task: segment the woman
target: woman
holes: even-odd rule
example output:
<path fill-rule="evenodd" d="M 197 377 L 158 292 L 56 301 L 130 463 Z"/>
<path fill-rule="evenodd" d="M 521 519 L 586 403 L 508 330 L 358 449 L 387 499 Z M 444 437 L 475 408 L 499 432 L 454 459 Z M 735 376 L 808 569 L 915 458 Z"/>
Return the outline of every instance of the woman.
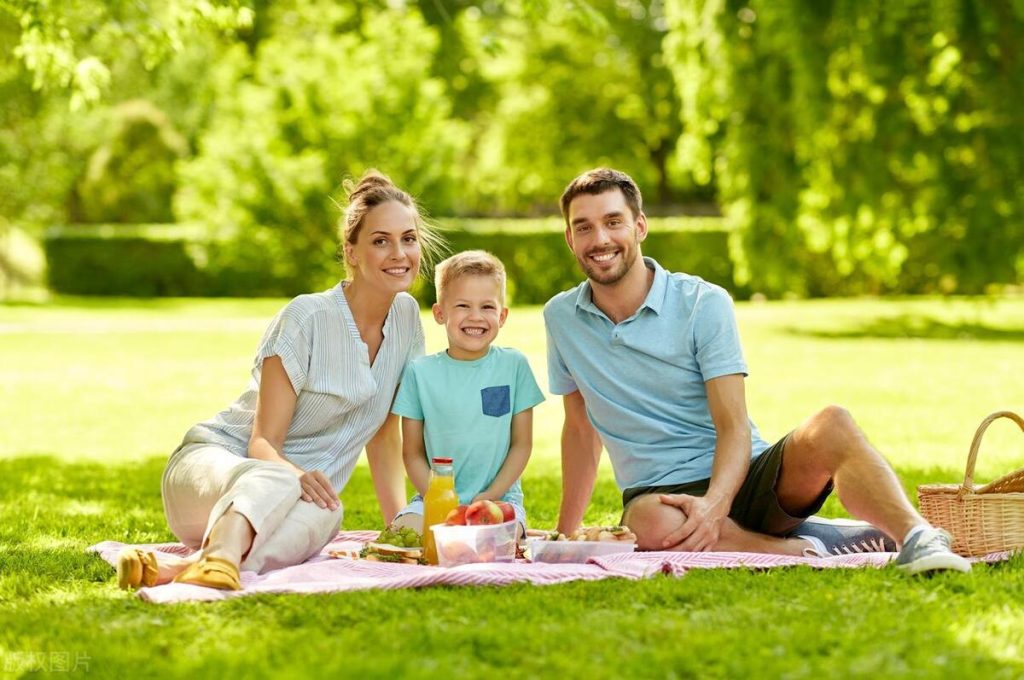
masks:
<path fill-rule="evenodd" d="M 192 428 L 170 458 L 162 480 L 162 494 L 169 527 L 183 543 L 199 551 L 189 558 L 157 561 L 153 553 L 128 548 L 119 555 L 118 576 L 122 588 L 176 581 L 224 589 L 240 589 L 239 569 L 262 572 L 299 563 L 318 553 L 336 533 L 343 513 L 337 492 L 344 488 L 364 446 L 385 523 L 389 523 L 406 502 L 398 421 L 389 411 L 405 362 L 424 353 L 424 341 L 417 303 L 407 292 L 419 271 L 421 256 L 433 250 L 439 239 L 424 222 L 413 199 L 378 172 L 370 171 L 350 190 L 341 235 L 349 278 L 326 292 L 295 297 L 272 321 L 258 348 L 248 389 L 228 409 Z"/>

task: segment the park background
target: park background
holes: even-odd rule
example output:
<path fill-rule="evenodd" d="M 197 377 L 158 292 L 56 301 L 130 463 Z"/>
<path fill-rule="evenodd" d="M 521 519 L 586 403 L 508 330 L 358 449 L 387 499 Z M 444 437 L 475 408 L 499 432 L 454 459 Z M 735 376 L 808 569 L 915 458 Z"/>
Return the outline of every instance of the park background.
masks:
<path fill-rule="evenodd" d="M 328 2 L 324 0 L 0 1 L 0 673 L 72 670 L 106 675 L 477 675 L 618 677 L 877 675 L 939 677 L 969 672 L 1009 678 L 1024 675 L 1024 581 L 1018 561 L 964 576 L 911 581 L 889 573 L 693 573 L 680 580 L 276 598 L 155 609 L 116 591 L 110 569 L 83 549 L 105 538 L 135 542 L 170 540 L 158 495 L 161 466 L 187 427 L 224 407 L 242 389 L 260 333 L 289 296 L 327 288 L 343 276 L 335 238 L 343 180 L 376 166 L 413 193 L 447 235 L 452 248 L 487 247 L 508 264 L 513 312 L 498 342 L 522 348 L 546 387 L 543 328 L 538 305 L 581 277 L 562 237 L 556 199 L 570 178 L 597 164 L 626 170 L 640 182 L 653 230 L 643 249 L 672 269 L 697 274 L 732 291 L 751 372 L 747 398 L 760 429 L 773 439 L 828 402 L 845 404 L 893 462 L 911 494 L 920 481 L 960 481 L 973 427 L 992 410 L 1023 410 L 1024 138 L 1024 6 L 1017 0 L 818 1 L 451 0 Z M 551 396 L 537 411 L 535 451 L 523 481 L 534 525 L 553 526 L 558 510 L 560 402 Z M 1019 432 L 997 423 L 985 440 L 977 476 L 985 481 L 1024 464 Z M 380 528 L 380 519 L 364 465 L 343 495 L 347 528 Z M 618 495 L 605 460 L 587 523 L 616 522 Z M 429 352 L 444 348 L 443 333 L 424 315 Z M 431 285 L 422 281 L 414 291 L 424 306 L 432 300 Z M 824 514 L 844 515 L 833 500 Z"/>

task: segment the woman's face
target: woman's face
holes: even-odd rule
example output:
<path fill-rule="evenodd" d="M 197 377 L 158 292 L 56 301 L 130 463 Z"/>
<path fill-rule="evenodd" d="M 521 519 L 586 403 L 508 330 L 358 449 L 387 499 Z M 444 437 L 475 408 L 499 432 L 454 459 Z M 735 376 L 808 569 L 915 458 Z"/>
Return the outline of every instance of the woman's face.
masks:
<path fill-rule="evenodd" d="M 373 208 L 365 214 L 355 244 L 346 243 L 345 251 L 352 278 L 382 291 L 394 294 L 408 290 L 418 274 L 421 254 L 414 209 L 395 201 L 389 201 Z"/>

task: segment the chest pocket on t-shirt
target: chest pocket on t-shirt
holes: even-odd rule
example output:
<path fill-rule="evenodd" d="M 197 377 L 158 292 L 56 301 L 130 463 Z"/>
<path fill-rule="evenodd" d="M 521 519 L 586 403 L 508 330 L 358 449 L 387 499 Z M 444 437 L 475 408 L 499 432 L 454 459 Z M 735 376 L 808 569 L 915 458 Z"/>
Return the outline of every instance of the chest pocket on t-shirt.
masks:
<path fill-rule="evenodd" d="M 481 391 L 482 411 L 484 415 L 496 417 L 504 416 L 510 412 L 510 389 L 509 385 L 502 385 L 483 388 Z"/>

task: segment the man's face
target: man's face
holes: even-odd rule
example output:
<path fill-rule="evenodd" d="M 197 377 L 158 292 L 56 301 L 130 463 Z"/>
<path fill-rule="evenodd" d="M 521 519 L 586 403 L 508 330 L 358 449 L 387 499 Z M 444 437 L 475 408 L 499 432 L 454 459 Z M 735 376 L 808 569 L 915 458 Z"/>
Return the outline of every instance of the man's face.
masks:
<path fill-rule="evenodd" d="M 645 239 L 647 232 L 646 218 L 642 214 L 634 217 L 620 189 L 614 189 L 597 195 L 582 194 L 573 198 L 569 206 L 569 225 L 566 230 L 566 241 L 576 257 L 583 271 L 592 282 L 605 285 L 615 284 L 625 276 L 640 258 L 640 242 Z"/>

